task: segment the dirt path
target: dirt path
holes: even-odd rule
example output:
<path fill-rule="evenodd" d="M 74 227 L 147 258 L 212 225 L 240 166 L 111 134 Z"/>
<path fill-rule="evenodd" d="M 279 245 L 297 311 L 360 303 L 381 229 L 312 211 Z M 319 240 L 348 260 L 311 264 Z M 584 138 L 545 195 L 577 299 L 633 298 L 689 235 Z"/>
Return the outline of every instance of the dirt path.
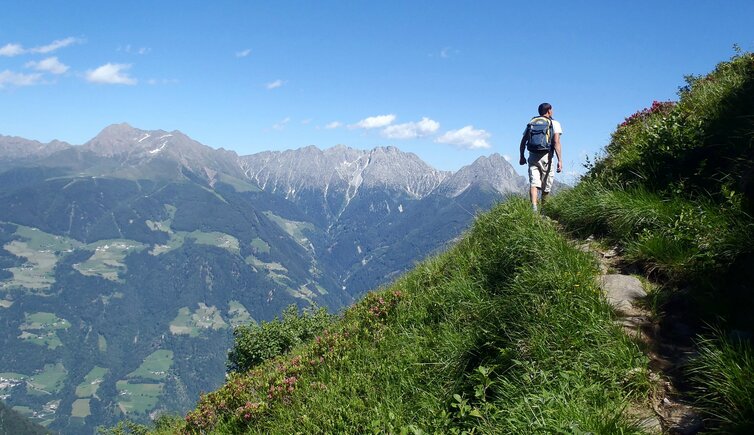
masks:
<path fill-rule="evenodd" d="M 607 249 L 598 248 L 591 237 L 581 246 L 584 250 L 594 253 L 598 259 L 601 271 L 599 281 L 606 299 L 613 307 L 617 316 L 615 322 L 621 326 L 625 333 L 636 340 L 649 358 L 650 379 L 654 386 L 650 399 L 650 408 L 629 410 L 640 422 L 643 429 L 650 433 L 681 434 L 695 434 L 703 430 L 703 421 L 699 414 L 685 398 L 689 387 L 684 383 L 683 368 L 694 353 L 693 343 L 694 331 L 677 313 L 682 312 L 682 307 L 669 307 L 665 304 L 665 311 L 659 319 L 647 308 L 648 302 L 644 284 L 637 276 L 642 274 L 624 262 L 617 248 Z"/>

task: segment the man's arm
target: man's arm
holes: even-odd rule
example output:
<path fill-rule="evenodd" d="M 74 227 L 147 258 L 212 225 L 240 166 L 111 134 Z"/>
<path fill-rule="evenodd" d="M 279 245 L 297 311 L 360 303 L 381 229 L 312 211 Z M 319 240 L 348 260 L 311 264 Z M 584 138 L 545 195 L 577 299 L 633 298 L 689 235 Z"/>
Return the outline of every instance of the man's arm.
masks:
<path fill-rule="evenodd" d="M 554 149 L 558 160 L 557 167 L 557 171 L 559 174 L 562 170 L 562 164 L 561 147 L 560 138 L 561 134 L 559 133 L 555 133 L 554 136 Z"/>
<path fill-rule="evenodd" d="M 527 136 L 526 132 L 525 132 L 522 137 L 520 144 L 520 157 L 519 164 L 522 165 L 526 164 L 525 151 L 526 144 L 527 140 Z"/>

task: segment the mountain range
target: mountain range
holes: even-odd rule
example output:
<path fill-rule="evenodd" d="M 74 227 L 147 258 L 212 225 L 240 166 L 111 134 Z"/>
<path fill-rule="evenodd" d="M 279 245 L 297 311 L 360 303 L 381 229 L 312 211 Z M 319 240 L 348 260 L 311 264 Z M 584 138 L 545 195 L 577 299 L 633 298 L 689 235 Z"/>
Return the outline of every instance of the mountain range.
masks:
<path fill-rule="evenodd" d="M 109 126 L 82 146 L 55 141 L 46 144 L 15 137 L 0 136 L 0 307 L 0 342 L 6 351 L 0 354 L 0 397 L 16 411 L 53 430 L 65 433 L 88 433 L 122 418 L 145 419 L 159 411 L 178 412 L 191 407 L 201 391 L 210 391 L 222 383 L 234 325 L 272 319 L 291 303 L 304 308 L 315 304 L 336 311 L 372 289 L 386 283 L 428 255 L 444 248 L 469 225 L 477 211 L 526 190 L 526 182 L 501 155 L 484 156 L 455 172 L 435 170 L 417 156 L 390 146 L 361 151 L 340 145 L 324 150 L 311 146 L 295 150 L 239 156 L 233 151 L 208 147 L 177 131 L 147 131 L 122 124 Z"/>

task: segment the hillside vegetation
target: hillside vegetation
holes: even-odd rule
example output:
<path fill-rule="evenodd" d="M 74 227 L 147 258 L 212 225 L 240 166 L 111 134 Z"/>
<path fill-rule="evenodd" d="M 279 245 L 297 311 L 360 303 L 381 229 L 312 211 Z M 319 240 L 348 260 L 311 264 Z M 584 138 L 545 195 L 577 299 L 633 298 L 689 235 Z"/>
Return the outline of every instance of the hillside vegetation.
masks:
<path fill-rule="evenodd" d="M 635 410 L 646 407 L 651 387 L 646 356 L 613 322 L 614 314 L 601 296 L 594 277 L 599 273 L 592 255 L 581 251 L 570 237 L 595 234 L 619 246 L 626 258 L 663 284 L 652 296 L 660 316 L 679 300 L 699 331 L 698 352 L 686 372 L 694 397 L 707 413 L 707 429 L 725 432 L 746 432 L 754 421 L 754 355 L 752 351 L 752 290 L 754 119 L 754 56 L 740 53 L 705 77 L 690 77 L 678 103 L 659 103 L 630 117 L 615 130 L 612 140 L 579 185 L 552 198 L 544 210 L 566 228 L 566 234 L 553 221 L 532 213 L 524 199 L 512 199 L 479 216 L 471 230 L 448 252 L 424 262 L 389 287 L 371 293 L 332 322 L 319 313 L 289 314 L 281 320 L 237 331 L 229 378 L 223 387 L 201 397 L 195 410 L 182 419 L 160 418 L 151 432 L 163 433 L 642 433 Z M 124 423 L 111 431 L 141 431 L 145 428 Z"/>
<path fill-rule="evenodd" d="M 754 429 L 754 353 L 751 346 L 754 333 L 754 218 L 754 54 L 739 53 L 729 61 L 721 63 L 706 77 L 688 77 L 678 102 L 655 102 L 652 106 L 629 117 L 615 131 L 603 157 L 597 160 L 583 181 L 575 189 L 557 196 L 549 205 L 548 212 L 568 228 L 582 234 L 599 234 L 621 247 L 625 256 L 664 285 L 655 295 L 659 316 L 681 310 L 685 320 L 694 325 L 697 332 L 698 355 L 692 358 L 684 375 L 691 388 L 690 394 L 708 415 L 707 428 L 727 433 L 751 433 Z"/>

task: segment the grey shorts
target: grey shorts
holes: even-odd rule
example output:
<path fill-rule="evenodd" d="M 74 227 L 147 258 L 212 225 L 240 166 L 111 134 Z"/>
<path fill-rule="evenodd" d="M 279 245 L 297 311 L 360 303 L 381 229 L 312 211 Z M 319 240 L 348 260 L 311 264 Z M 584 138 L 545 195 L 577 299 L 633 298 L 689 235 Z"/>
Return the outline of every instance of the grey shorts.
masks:
<path fill-rule="evenodd" d="M 551 166 L 553 159 L 549 152 L 539 153 L 531 153 L 530 151 L 528 159 L 528 170 L 530 186 L 542 189 L 544 185 L 543 191 L 549 193 L 553 183 L 555 170 Z"/>

